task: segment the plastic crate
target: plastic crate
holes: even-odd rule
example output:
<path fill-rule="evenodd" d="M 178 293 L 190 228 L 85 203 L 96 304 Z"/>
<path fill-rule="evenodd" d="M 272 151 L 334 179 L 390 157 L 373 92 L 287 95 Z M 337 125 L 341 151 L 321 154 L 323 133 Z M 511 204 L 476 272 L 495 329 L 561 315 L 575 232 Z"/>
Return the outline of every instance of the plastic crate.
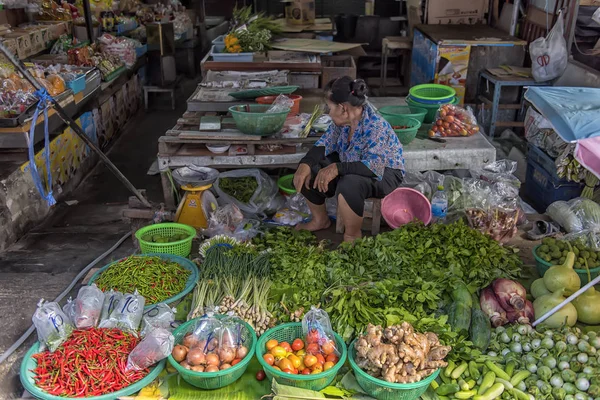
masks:
<path fill-rule="evenodd" d="M 527 160 L 531 159 L 551 174 L 557 180 L 562 180 L 558 176 L 556 172 L 556 168 L 555 159 L 548 155 L 545 151 L 538 147 L 532 144 L 528 144 Z"/>
<path fill-rule="evenodd" d="M 564 179 L 559 179 L 556 174 L 555 169 L 550 171 L 545 168 L 529 157 L 527 161 L 526 179 L 524 187 L 524 192 L 525 196 L 532 206 L 534 206 L 538 211 L 543 213 L 551 203 L 561 200 L 567 201 L 576 197 L 580 196 L 584 186 L 583 184 L 571 182 Z"/>
<path fill-rule="evenodd" d="M 72 94 L 77 94 L 85 90 L 86 86 L 86 77 L 84 74 L 80 74 L 76 79 L 70 81 L 66 81 L 66 86 L 74 93 Z"/>
<path fill-rule="evenodd" d="M 254 53 L 223 53 L 222 51 L 225 46 L 219 46 L 213 45 L 211 52 L 211 56 L 215 62 L 252 62 Z"/>
<path fill-rule="evenodd" d="M 212 41 L 212 44 L 215 45 L 224 46 L 225 44 L 225 35 L 220 35 Z"/>

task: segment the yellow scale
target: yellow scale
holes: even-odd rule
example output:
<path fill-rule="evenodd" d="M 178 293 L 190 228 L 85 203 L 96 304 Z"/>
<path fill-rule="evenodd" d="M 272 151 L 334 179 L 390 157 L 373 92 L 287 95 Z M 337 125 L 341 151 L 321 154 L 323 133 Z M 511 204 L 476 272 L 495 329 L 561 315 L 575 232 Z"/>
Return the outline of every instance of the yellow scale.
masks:
<path fill-rule="evenodd" d="M 218 205 L 215 197 L 208 189 L 212 188 L 212 184 L 201 186 L 193 186 L 188 184 L 181 187 L 185 193 L 178 207 L 175 218 L 176 222 L 188 225 L 198 229 L 204 229 L 208 227 L 208 220 L 210 216 L 216 209 Z"/>

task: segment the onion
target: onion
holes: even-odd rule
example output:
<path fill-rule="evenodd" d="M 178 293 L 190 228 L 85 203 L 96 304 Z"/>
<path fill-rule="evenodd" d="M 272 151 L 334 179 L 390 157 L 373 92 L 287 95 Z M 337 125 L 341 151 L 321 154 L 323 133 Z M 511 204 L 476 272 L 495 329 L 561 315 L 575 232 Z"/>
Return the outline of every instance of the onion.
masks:
<path fill-rule="evenodd" d="M 206 360 L 206 364 L 210 366 L 218 366 L 220 363 L 219 357 L 215 354 L 209 354 L 205 356 Z"/>
<path fill-rule="evenodd" d="M 192 366 L 191 369 L 192 371 L 199 372 L 203 372 L 205 371 L 205 367 L 201 365 L 195 365 L 197 366 Z"/>
<path fill-rule="evenodd" d="M 230 364 L 226 363 L 225 363 L 221 365 L 220 370 L 225 370 L 232 367 Z"/>
<path fill-rule="evenodd" d="M 243 346 L 240 346 L 237 350 L 237 354 L 236 358 L 242 359 L 248 354 L 248 350 L 247 347 Z"/>
<path fill-rule="evenodd" d="M 206 352 L 212 352 L 217 350 L 218 348 L 219 342 L 217 338 L 212 338 L 208 343 L 207 347 Z"/>
<path fill-rule="evenodd" d="M 181 366 L 187 369 L 191 369 L 191 367 L 188 362 L 184 360 L 180 364 Z"/>
<path fill-rule="evenodd" d="M 218 372 L 219 370 L 220 369 L 216 366 L 214 365 L 210 365 L 205 368 L 204 372 Z"/>
<path fill-rule="evenodd" d="M 185 335 L 185 336 L 182 343 L 183 345 L 190 349 L 194 347 L 195 347 L 198 342 L 198 338 L 191 333 L 189 333 Z"/>
<path fill-rule="evenodd" d="M 188 352 L 187 357 L 187 362 L 192 366 L 205 364 L 206 363 L 206 359 L 204 354 L 201 349 L 197 348 L 193 348 Z"/>
<path fill-rule="evenodd" d="M 525 306 L 526 289 L 519 283 L 505 278 L 498 278 L 492 282 L 493 291 L 497 298 L 501 307 L 507 311 L 512 309 L 519 310 L 523 310 Z"/>
<path fill-rule="evenodd" d="M 198 340 L 195 345 L 195 347 L 199 348 L 204 351 L 206 351 L 205 346 L 206 348 L 207 341 L 205 340 Z"/>
<path fill-rule="evenodd" d="M 236 353 L 234 349 L 232 348 L 226 347 L 222 347 L 219 351 L 218 355 L 222 363 L 230 364 L 235 358 Z"/>
<path fill-rule="evenodd" d="M 188 352 L 188 348 L 182 345 L 176 345 L 173 350 L 172 352 L 172 356 L 175 360 L 175 361 L 179 363 L 185 359 L 186 359 L 187 354 Z"/>

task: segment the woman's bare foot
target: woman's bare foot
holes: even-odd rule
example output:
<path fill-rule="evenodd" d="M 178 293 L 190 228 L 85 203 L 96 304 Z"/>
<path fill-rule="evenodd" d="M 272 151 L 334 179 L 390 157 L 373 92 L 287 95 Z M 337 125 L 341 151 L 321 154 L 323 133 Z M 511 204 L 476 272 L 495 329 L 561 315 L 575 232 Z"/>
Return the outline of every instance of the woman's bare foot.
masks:
<path fill-rule="evenodd" d="M 312 220 L 306 223 L 297 224 L 295 228 L 297 229 L 295 230 L 307 230 L 312 232 L 322 230 L 329 228 L 331 224 L 331 220 L 328 218 L 321 220 L 315 219 L 313 218 Z"/>
<path fill-rule="evenodd" d="M 356 235 L 350 235 L 344 234 L 343 238 L 344 242 L 353 243 L 355 240 L 360 239 L 362 238 L 362 234 Z"/>

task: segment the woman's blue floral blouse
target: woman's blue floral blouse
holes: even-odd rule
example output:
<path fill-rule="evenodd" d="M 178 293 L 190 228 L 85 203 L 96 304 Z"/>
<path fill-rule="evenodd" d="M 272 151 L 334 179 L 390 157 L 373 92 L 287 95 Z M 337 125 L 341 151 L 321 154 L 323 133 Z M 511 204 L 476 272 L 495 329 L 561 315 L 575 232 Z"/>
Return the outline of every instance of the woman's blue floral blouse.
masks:
<path fill-rule="evenodd" d="M 404 174 L 404 167 L 403 148 L 396 134 L 389 123 L 380 116 L 370 105 L 365 105 L 363 111 L 362 118 L 357 128 L 349 143 L 348 138 L 350 126 L 341 127 L 331 123 L 328 129 L 316 143 L 315 146 L 325 146 L 325 157 L 337 151 L 341 162 L 362 162 L 381 180 L 386 167 L 401 170 Z"/>

